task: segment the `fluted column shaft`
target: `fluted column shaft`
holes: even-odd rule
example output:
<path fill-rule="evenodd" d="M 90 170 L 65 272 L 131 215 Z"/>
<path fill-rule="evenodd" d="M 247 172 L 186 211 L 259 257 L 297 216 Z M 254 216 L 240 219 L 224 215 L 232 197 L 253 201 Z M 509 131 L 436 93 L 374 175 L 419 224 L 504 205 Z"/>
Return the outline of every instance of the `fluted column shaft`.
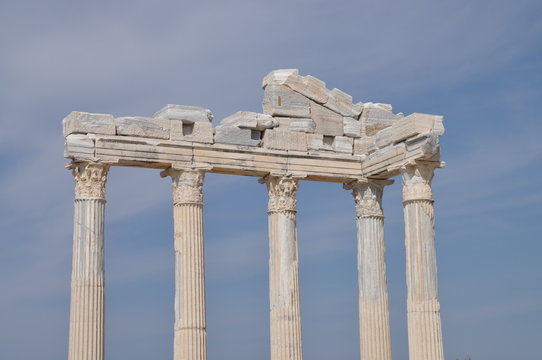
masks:
<path fill-rule="evenodd" d="M 403 201 L 405 224 L 406 268 L 408 294 L 407 299 L 408 322 L 409 360 L 439 360 L 444 359 L 440 312 L 440 306 L 438 298 L 438 292 L 434 224 L 434 212 L 431 185 L 435 164 L 418 162 L 414 165 L 401 169 L 403 181 Z"/>
<path fill-rule="evenodd" d="M 195 170 L 180 171 L 176 170 L 169 170 L 169 175 L 173 178 L 174 225 L 175 273 L 175 312 L 174 335 L 174 360 L 207 360 L 206 316 L 205 309 L 204 258 L 203 216 L 203 196 L 202 187 L 205 173 Z"/>
<path fill-rule="evenodd" d="M 108 165 L 96 163 L 75 163 L 70 165 L 76 182 L 74 223 L 70 318 L 68 360 L 104 360 L 104 355 L 104 228 L 105 186 L 108 170 Z"/>
<path fill-rule="evenodd" d="M 298 275 L 298 262 L 296 216 L 296 194 L 298 186 L 297 180 L 287 177 L 272 177 L 268 176 L 260 181 L 267 184 L 269 198 L 268 211 L 270 254 L 269 262 L 270 280 L 270 322 L 271 360 L 302 360 L 300 301 Z"/>
<path fill-rule="evenodd" d="M 360 352 L 362 360 L 392 360 L 391 346 L 385 257 L 384 230 L 384 219 L 382 207 L 382 195 L 384 186 L 392 183 L 392 181 L 382 180 L 360 180 L 345 185 L 345 189 L 351 189 L 356 203 L 358 251 L 359 312 L 360 336 Z"/>

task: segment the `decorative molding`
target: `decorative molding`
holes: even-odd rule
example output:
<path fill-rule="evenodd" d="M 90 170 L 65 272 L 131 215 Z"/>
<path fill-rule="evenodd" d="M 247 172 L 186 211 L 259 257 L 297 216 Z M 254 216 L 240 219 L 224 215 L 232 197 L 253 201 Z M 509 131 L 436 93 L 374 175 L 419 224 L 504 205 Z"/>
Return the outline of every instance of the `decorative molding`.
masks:
<path fill-rule="evenodd" d="M 343 187 L 348 190 L 352 190 L 352 194 L 355 200 L 357 217 L 383 217 L 382 201 L 383 187 L 392 183 L 394 181 L 384 180 L 380 180 L 360 179 L 344 185 Z"/>
<path fill-rule="evenodd" d="M 299 185 L 297 180 L 291 177 L 286 176 L 282 177 L 267 176 L 259 181 L 266 184 L 267 184 L 269 198 L 268 205 L 268 212 L 295 212 L 297 203 L 296 195 Z"/>
<path fill-rule="evenodd" d="M 434 169 L 440 165 L 440 163 L 437 165 L 433 163 L 420 161 L 413 165 L 409 165 L 405 166 L 400 169 L 402 175 L 403 185 L 403 202 L 418 200 L 434 201 L 433 200 L 432 196 L 431 181 L 434 175 Z"/>
<path fill-rule="evenodd" d="M 109 169 L 109 165 L 100 163 L 88 162 L 79 162 L 75 163 L 71 163 L 68 167 L 72 170 L 76 184 L 75 189 L 75 196 L 77 199 L 88 198 L 96 198 L 105 199 L 105 186 Z"/>
<path fill-rule="evenodd" d="M 203 204 L 203 185 L 205 173 L 197 170 L 169 170 L 168 175 L 172 177 L 173 200 L 174 205 L 185 204 Z"/>

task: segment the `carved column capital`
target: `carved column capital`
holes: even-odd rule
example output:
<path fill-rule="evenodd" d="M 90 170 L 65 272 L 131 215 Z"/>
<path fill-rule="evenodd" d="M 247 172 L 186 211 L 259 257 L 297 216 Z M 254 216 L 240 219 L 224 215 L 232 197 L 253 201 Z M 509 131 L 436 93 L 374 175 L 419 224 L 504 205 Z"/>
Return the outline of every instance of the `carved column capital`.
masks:
<path fill-rule="evenodd" d="M 419 200 L 433 201 L 432 195 L 431 182 L 434 175 L 434 169 L 440 166 L 440 163 L 436 164 L 431 162 L 425 162 L 419 161 L 412 165 L 403 166 L 400 170 L 402 175 L 403 185 L 403 202 Z"/>
<path fill-rule="evenodd" d="M 268 212 L 287 212 L 285 211 L 295 212 L 297 203 L 296 196 L 297 190 L 299 186 L 298 180 L 289 176 L 278 177 L 272 176 L 266 176 L 258 182 L 267 184 L 269 198 L 268 205 Z"/>
<path fill-rule="evenodd" d="M 76 184 L 75 189 L 75 195 L 76 199 L 87 198 L 96 198 L 105 199 L 105 186 L 109 169 L 109 165 L 100 163 L 90 162 L 78 162 L 69 164 L 68 168 L 72 170 Z"/>
<path fill-rule="evenodd" d="M 382 201 L 383 187 L 392 184 L 392 180 L 359 179 L 343 185 L 344 189 L 348 190 L 352 190 L 352 194 L 355 200 L 356 206 L 356 213 L 358 218 L 363 217 L 383 217 Z"/>
<path fill-rule="evenodd" d="M 205 172 L 198 170 L 176 170 L 170 169 L 167 174 L 172 178 L 173 200 L 174 205 L 189 204 L 194 204 L 203 205 L 203 184 Z"/>

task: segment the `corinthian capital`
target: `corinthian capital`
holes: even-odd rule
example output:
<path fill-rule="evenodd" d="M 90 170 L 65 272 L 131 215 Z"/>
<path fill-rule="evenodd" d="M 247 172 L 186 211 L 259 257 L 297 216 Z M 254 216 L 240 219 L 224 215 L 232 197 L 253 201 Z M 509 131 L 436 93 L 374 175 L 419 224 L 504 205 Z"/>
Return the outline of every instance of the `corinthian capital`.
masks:
<path fill-rule="evenodd" d="M 393 181 L 387 180 L 378 180 L 365 179 L 354 181 L 343 186 L 347 190 L 352 190 L 352 194 L 355 200 L 357 217 L 383 217 L 382 201 L 383 187 L 393 183 Z"/>
<path fill-rule="evenodd" d="M 402 175 L 403 185 L 403 201 L 424 200 L 433 201 L 432 196 L 431 181 L 434 175 L 434 169 L 440 166 L 440 163 L 436 164 L 431 162 L 424 162 L 420 161 L 415 164 L 406 166 L 400 169 Z"/>
<path fill-rule="evenodd" d="M 297 180 L 291 177 L 286 176 L 282 177 L 267 176 L 259 181 L 268 185 L 267 186 L 269 199 L 268 204 L 268 212 L 280 212 L 291 211 L 295 212 L 297 203 L 296 199 L 296 195 L 299 184 Z"/>
<path fill-rule="evenodd" d="M 203 204 L 203 190 L 204 172 L 197 170 L 169 170 L 168 175 L 172 177 L 173 199 L 174 205 L 183 204 Z"/>
<path fill-rule="evenodd" d="M 109 165 L 100 163 L 86 162 L 79 162 L 77 163 L 72 163 L 68 166 L 72 171 L 76 183 L 75 190 L 75 197 L 79 199 L 84 198 L 96 198 L 105 199 L 105 186 L 109 169 Z"/>

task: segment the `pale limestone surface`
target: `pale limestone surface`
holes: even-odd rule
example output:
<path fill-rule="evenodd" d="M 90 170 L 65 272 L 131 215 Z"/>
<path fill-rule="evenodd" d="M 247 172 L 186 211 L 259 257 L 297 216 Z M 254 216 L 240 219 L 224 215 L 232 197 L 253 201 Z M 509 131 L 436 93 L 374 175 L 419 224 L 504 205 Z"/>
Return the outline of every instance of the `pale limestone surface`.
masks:
<path fill-rule="evenodd" d="M 391 360 L 391 351 L 383 234 L 382 187 L 394 176 L 403 175 L 407 265 L 409 354 L 411 360 L 437 360 L 443 358 L 442 338 L 436 272 L 433 203 L 430 184 L 434 168 L 445 166 L 440 160 L 440 136 L 444 134 L 443 116 L 417 113 L 406 116 L 393 112 L 392 105 L 372 102 L 354 103 L 352 97 L 337 89 L 328 90 L 324 82 L 310 76 L 301 76 L 295 68 L 272 71 L 263 80 L 263 113 L 240 111 L 225 118 L 213 128 L 211 111 L 200 107 L 168 104 L 151 117 L 118 117 L 108 114 L 72 112 L 63 120 L 64 156 L 70 160 L 76 181 L 75 220 L 69 352 L 69 360 L 103 360 L 103 240 L 103 215 L 105 200 L 105 180 L 110 166 L 132 166 L 162 169 L 173 179 L 175 241 L 173 247 L 176 258 L 174 352 L 174 360 L 203 360 L 207 357 L 204 284 L 202 184 L 205 172 L 263 177 L 269 193 L 271 360 L 302 359 L 299 296 L 295 196 L 299 180 L 325 181 L 345 184 L 354 194 L 357 212 L 360 331 L 361 359 Z"/>

